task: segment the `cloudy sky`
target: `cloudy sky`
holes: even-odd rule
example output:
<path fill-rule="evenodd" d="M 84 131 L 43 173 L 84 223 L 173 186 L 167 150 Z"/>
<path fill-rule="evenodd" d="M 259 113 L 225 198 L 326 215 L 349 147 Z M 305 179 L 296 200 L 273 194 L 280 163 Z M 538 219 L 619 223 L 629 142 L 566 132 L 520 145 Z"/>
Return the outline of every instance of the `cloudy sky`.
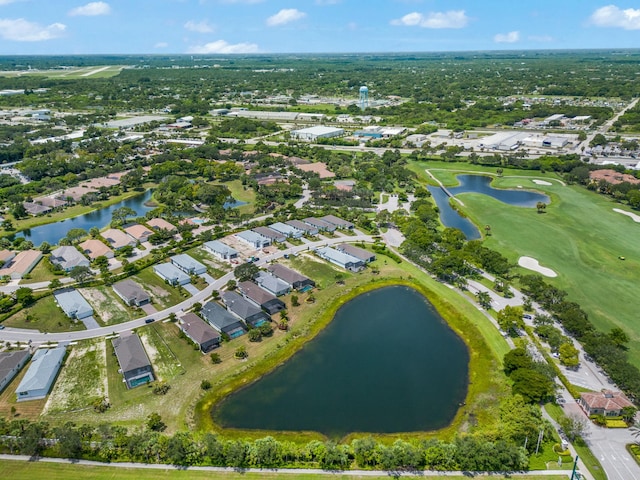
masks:
<path fill-rule="evenodd" d="M 548 0 L 525 1 L 519 0 L 114 0 L 84 2 L 78 0 L 0 0 L 0 54 L 204 53 L 361 52 L 397 52 L 532 49 L 619 48 L 640 48 L 640 1 Z"/>

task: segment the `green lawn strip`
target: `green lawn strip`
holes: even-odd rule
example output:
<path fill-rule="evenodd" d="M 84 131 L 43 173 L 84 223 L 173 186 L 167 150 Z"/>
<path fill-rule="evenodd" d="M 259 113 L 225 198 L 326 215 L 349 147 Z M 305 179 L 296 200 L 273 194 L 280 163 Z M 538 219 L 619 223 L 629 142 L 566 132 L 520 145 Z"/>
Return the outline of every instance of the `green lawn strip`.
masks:
<path fill-rule="evenodd" d="M 58 377 L 51 393 L 47 414 L 51 414 L 69 412 L 81 409 L 92 408 L 93 401 L 107 395 L 105 380 L 107 375 L 106 371 L 104 341 L 100 340 L 79 341 L 71 351 Z"/>
<path fill-rule="evenodd" d="M 131 190 L 122 194 L 111 197 L 107 200 L 95 203 L 87 206 L 81 205 L 75 205 L 71 207 L 42 216 L 38 216 L 17 220 L 11 215 L 5 216 L 11 220 L 15 229 L 11 231 L 0 232 L 0 236 L 6 236 L 15 234 L 18 231 L 29 229 L 42 225 L 59 222 L 66 219 L 71 218 L 85 214 L 95 210 L 101 209 L 117 203 L 123 200 L 145 193 Z"/>
<path fill-rule="evenodd" d="M 289 266 L 310 278 L 314 280 L 319 287 L 324 288 L 336 283 L 336 280 L 353 276 L 353 274 L 337 267 L 335 267 L 311 253 L 306 254 L 301 254 L 295 257 L 291 257 L 289 261 Z M 282 263 L 286 265 L 287 261 Z"/>
<path fill-rule="evenodd" d="M 219 278 L 231 270 L 231 266 L 220 261 L 213 255 L 204 250 L 202 247 L 194 247 L 184 252 L 205 265 L 207 268 L 209 274 L 215 278 Z"/>
<path fill-rule="evenodd" d="M 538 454 L 531 454 L 529 462 L 529 469 L 531 470 L 564 469 L 571 470 L 573 466 L 573 460 L 565 462 L 558 466 L 558 461 L 559 455 L 554 450 L 554 445 L 558 444 L 557 439 L 550 439 L 550 440 L 542 442 Z"/>
<path fill-rule="evenodd" d="M 187 297 L 181 295 L 177 287 L 170 286 L 154 273 L 153 267 L 148 267 L 135 274 L 132 279 L 144 286 L 145 290 L 152 295 L 156 308 L 160 310 L 177 304 L 185 300 Z"/>
<path fill-rule="evenodd" d="M 161 381 L 169 383 L 174 377 L 180 374 L 184 374 L 185 370 L 180 361 L 158 332 L 155 325 L 145 328 L 141 328 L 138 332 L 144 345 L 153 367 L 156 378 Z"/>
<path fill-rule="evenodd" d="M 49 295 L 40 299 L 30 306 L 21 310 L 1 323 L 7 327 L 35 329 L 41 332 L 47 332 L 51 333 L 84 330 L 86 326 L 81 322 L 75 322 L 68 318 L 56 304 L 53 295 Z"/>
<path fill-rule="evenodd" d="M 596 480 L 606 480 L 607 477 L 600 463 L 583 440 L 579 439 L 572 443 L 578 455 Z M 548 403 L 544 405 L 544 407 L 548 414 L 557 422 L 564 416 L 565 416 L 563 408 L 554 403 Z"/>
<path fill-rule="evenodd" d="M 81 480 L 110 480 L 115 478 L 123 480 L 152 480 L 159 479 L 182 480 L 200 480 L 210 479 L 233 480 L 267 480 L 288 478 L 300 480 L 317 480 L 325 475 L 296 473 L 292 474 L 265 471 L 259 473 L 230 471 L 226 472 L 194 470 L 186 470 L 168 466 L 164 469 L 126 468 L 120 468 L 108 465 L 100 466 L 92 466 L 62 463 L 32 462 L 4 460 L 0 464 L 0 476 L 14 480 L 30 480 L 37 478 L 45 477 L 49 480 L 67 480 L 71 478 Z M 566 480 L 566 475 L 541 476 L 543 475 L 494 474 L 490 478 L 499 479 L 520 478 L 528 480 Z M 390 475 L 386 474 L 377 476 L 343 475 L 337 473 L 331 475 L 331 478 L 341 480 L 388 479 Z M 469 475 L 447 476 L 450 480 L 462 480 L 467 479 Z"/>
<path fill-rule="evenodd" d="M 53 274 L 47 265 L 48 262 L 42 260 L 38 262 L 38 263 L 31 272 L 27 275 L 20 281 L 20 285 L 26 285 L 39 282 L 50 281 L 56 278 L 60 279 L 64 276 Z"/>

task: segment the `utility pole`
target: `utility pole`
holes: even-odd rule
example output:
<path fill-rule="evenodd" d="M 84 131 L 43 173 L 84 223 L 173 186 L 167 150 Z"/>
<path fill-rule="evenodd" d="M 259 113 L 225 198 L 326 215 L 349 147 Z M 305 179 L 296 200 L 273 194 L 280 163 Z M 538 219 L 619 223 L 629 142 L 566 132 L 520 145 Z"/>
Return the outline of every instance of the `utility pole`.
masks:
<path fill-rule="evenodd" d="M 580 480 L 581 476 L 580 475 L 577 471 L 577 466 L 579 458 L 579 457 L 577 454 L 575 459 L 572 473 L 571 478 L 570 480 Z"/>

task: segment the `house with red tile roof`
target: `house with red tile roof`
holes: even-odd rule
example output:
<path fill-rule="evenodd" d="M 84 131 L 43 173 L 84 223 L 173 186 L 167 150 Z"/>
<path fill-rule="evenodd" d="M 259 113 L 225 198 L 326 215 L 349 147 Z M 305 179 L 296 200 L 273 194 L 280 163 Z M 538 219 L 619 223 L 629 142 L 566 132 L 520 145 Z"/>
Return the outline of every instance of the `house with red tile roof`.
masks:
<path fill-rule="evenodd" d="M 577 402 L 588 415 L 620 416 L 625 407 L 635 407 L 633 403 L 621 392 L 606 390 L 599 392 L 590 392 L 582 393 Z"/>

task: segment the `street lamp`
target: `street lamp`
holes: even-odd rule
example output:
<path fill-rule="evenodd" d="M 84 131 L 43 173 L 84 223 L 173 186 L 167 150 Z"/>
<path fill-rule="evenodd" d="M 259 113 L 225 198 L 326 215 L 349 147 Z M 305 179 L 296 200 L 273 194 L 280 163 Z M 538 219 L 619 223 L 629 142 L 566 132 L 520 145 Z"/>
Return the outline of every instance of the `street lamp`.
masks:
<path fill-rule="evenodd" d="M 573 467 L 572 475 L 570 480 L 580 480 L 581 476 L 580 475 L 578 471 L 577 473 L 577 466 L 579 458 L 579 457 L 577 454 L 576 456 Z"/>

